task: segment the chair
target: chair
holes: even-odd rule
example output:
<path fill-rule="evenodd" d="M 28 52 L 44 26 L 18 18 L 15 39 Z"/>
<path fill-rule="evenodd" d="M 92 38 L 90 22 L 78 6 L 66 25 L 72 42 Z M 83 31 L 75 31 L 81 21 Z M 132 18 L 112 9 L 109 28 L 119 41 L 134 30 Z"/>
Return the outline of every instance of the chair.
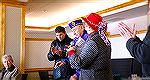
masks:
<path fill-rule="evenodd" d="M 39 72 L 40 80 L 53 80 L 54 79 L 53 74 L 49 74 L 48 70 L 39 70 L 41 71 L 37 71 Z"/>
<path fill-rule="evenodd" d="M 22 74 L 22 80 L 27 80 L 27 78 L 28 74 Z"/>
<path fill-rule="evenodd" d="M 40 70 L 39 72 L 40 80 L 49 80 L 48 70 Z"/>

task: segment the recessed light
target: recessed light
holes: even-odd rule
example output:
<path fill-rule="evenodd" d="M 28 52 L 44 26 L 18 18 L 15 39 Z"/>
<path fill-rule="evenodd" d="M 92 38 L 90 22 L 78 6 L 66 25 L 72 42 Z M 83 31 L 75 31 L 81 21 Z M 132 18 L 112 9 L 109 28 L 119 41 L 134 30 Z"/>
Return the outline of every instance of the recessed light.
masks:
<path fill-rule="evenodd" d="M 42 10 L 43 13 L 47 13 L 49 11 L 45 10 Z"/>
<path fill-rule="evenodd" d="M 28 0 L 19 0 L 17 1 L 24 2 L 28 2 Z"/>

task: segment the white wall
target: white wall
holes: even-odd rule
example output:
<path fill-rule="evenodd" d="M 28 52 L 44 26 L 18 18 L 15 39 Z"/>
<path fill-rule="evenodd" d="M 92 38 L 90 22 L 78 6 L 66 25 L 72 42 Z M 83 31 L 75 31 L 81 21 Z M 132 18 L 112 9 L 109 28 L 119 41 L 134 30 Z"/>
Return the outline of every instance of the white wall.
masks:
<path fill-rule="evenodd" d="M 26 47 L 25 54 L 25 68 L 45 68 L 50 67 L 54 65 L 54 62 L 53 61 L 49 62 L 47 58 L 47 53 L 48 55 L 50 44 L 52 42 L 48 41 L 26 41 L 26 45 L 25 49 Z"/>
<path fill-rule="evenodd" d="M 126 42 L 124 38 L 120 37 L 115 37 L 117 38 L 110 38 L 110 39 L 112 46 L 112 53 L 111 57 L 112 59 L 125 58 L 132 58 L 130 54 L 126 48 Z M 142 16 L 126 20 L 122 20 L 122 21 L 123 22 L 129 26 L 130 27 L 131 27 L 135 24 L 136 25 L 135 28 L 137 30 L 143 30 L 147 29 L 148 23 L 147 15 L 143 16 Z M 110 32 L 110 35 L 117 34 L 119 33 L 117 29 L 118 26 L 117 26 L 119 22 L 122 22 L 120 21 L 116 21 L 118 22 L 115 22 L 108 24 L 108 32 Z M 144 38 L 145 34 L 145 33 L 143 34 L 138 34 L 138 36 L 142 39 Z"/>
<path fill-rule="evenodd" d="M 55 33 L 51 34 L 53 33 L 49 33 L 47 30 L 47 32 L 39 33 L 26 33 L 26 38 L 55 38 Z"/>
<path fill-rule="evenodd" d="M 111 58 L 114 59 L 127 58 L 132 58 L 132 57 L 126 47 L 126 40 L 122 37 L 118 37 L 114 38 L 110 38 L 112 50 L 111 54 Z M 145 35 L 145 33 L 141 34 L 136 35 L 138 36 L 142 41 Z"/>
<path fill-rule="evenodd" d="M 133 27 L 134 23 L 135 24 L 135 28 L 136 30 L 140 30 L 147 29 L 148 23 L 148 19 L 147 15 L 143 16 L 142 16 L 130 19 L 124 20 L 119 21 L 111 23 L 108 24 L 108 33 L 109 31 L 111 35 L 114 34 L 118 34 L 119 33 L 117 29 L 118 26 L 117 26 L 120 21 L 121 23 L 121 21 L 128 25 L 129 27 Z"/>
<path fill-rule="evenodd" d="M 21 49 L 22 45 L 21 44 L 21 39 L 22 41 L 21 34 L 22 33 L 21 30 L 22 25 L 21 22 L 21 13 L 22 15 L 21 10 L 21 8 L 19 8 L 7 6 L 6 9 L 6 26 L 5 41 L 5 54 L 11 54 L 14 60 L 14 64 L 18 67 L 20 66 L 20 53 L 22 52 Z"/>

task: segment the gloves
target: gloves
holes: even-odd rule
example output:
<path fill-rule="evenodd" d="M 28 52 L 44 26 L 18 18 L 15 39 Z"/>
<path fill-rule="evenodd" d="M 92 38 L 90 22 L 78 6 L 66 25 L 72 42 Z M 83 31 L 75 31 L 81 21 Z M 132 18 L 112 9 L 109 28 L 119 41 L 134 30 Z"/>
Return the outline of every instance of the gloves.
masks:
<path fill-rule="evenodd" d="M 70 50 L 69 52 L 68 50 L 68 56 L 70 57 L 76 52 L 74 50 Z"/>

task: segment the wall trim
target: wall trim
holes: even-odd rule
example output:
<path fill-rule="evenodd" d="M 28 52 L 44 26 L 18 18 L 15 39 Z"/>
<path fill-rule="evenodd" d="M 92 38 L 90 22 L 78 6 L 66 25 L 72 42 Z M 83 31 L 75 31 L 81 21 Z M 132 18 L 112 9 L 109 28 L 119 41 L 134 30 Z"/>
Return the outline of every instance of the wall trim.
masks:
<path fill-rule="evenodd" d="M 114 6 L 110 8 L 105 9 L 97 12 L 95 13 L 102 14 L 107 13 L 115 10 L 129 6 L 133 5 L 134 4 L 146 1 L 147 0 L 132 0 L 128 2 L 125 2 L 125 3 L 115 6 Z"/>
<path fill-rule="evenodd" d="M 47 67 L 45 68 L 28 68 L 24 69 L 25 73 L 33 72 L 37 72 L 41 70 L 45 70 L 52 71 L 55 69 L 52 67 Z"/>
<path fill-rule="evenodd" d="M 2 5 L 4 4 L 0 2 L 0 54 L 1 52 L 0 56 L 0 60 L 4 54 L 5 50 L 5 28 L 6 24 L 5 26 L 6 21 L 5 23 L 5 17 L 6 11 L 4 10 L 6 10 L 4 5 Z M 1 64 L 0 62 L 0 68 L 4 67 L 3 66 L 2 62 Z"/>
<path fill-rule="evenodd" d="M 16 0 L 2 0 L 2 3 L 8 6 L 12 6 L 16 7 L 26 6 L 26 3 L 24 2 L 20 2 Z M 22 6 L 20 6 L 20 5 L 21 5 Z"/>
<path fill-rule="evenodd" d="M 2 25 L 3 23 L 2 29 L 3 27 L 3 41 L 4 39 L 3 43 L 4 47 L 3 45 L 4 50 L 3 48 L 4 51 L 2 52 L 5 53 L 5 35 L 6 21 L 5 23 L 6 19 L 5 20 L 6 16 L 6 8 L 7 6 L 12 7 L 20 8 L 21 10 L 21 25 L 20 28 L 21 26 L 21 31 L 20 36 L 21 34 L 20 41 L 20 47 L 21 45 L 20 50 L 20 55 L 19 53 L 20 57 L 20 66 L 19 67 L 21 68 L 19 68 L 22 74 L 23 72 L 24 74 L 24 65 L 25 51 L 25 19 L 26 7 L 25 3 L 21 3 L 15 2 L 13 4 L 13 0 L 12 2 L 10 1 L 6 1 L 4 0 L 2 3 L 3 8 L 2 12 L 3 10 L 2 14 L 3 12 Z"/>
<path fill-rule="evenodd" d="M 115 6 L 114 6 L 110 8 L 105 9 L 97 12 L 95 13 L 102 14 L 107 13 L 118 9 L 132 5 L 138 3 L 146 1 L 147 0 L 130 0 L 132 1 L 126 2 L 125 3 Z M 64 25 L 68 24 L 69 21 L 65 21 L 67 22 L 63 22 L 49 27 L 47 27 L 44 29 L 48 30 L 56 28 L 57 26 Z M 26 26 L 27 29 L 42 29 L 44 28 L 33 26 L 29 26 L 31 27 Z M 89 16 L 87 15 L 83 16 L 82 17 L 84 17 Z M 80 17 L 78 18 L 75 19 L 80 19 Z"/>
<path fill-rule="evenodd" d="M 121 35 L 119 34 L 115 34 L 107 36 L 110 38 L 121 37 Z M 140 30 L 136 32 L 136 34 L 140 34 L 145 33 L 148 31 L 146 30 Z"/>
<path fill-rule="evenodd" d="M 26 41 L 52 41 L 56 39 L 44 38 L 25 38 Z"/>
<path fill-rule="evenodd" d="M 20 36 L 21 41 L 21 45 L 20 52 L 21 50 L 20 55 L 20 69 L 22 73 L 24 73 L 25 59 L 25 18 L 26 10 L 26 6 L 21 6 L 21 13 L 22 11 L 21 18 L 21 28 L 22 26 L 21 31 L 21 38 Z"/>
<path fill-rule="evenodd" d="M 25 26 L 26 29 L 35 29 L 46 30 L 50 30 L 50 27 L 42 27 L 30 26 Z"/>
<path fill-rule="evenodd" d="M 56 39 L 44 38 L 25 38 L 25 41 L 52 41 Z M 108 33 L 107 31 L 107 37 L 110 38 L 120 37 L 121 35 L 120 34 L 116 34 L 110 35 L 109 31 Z M 136 32 L 138 33 L 136 34 L 140 34 L 145 33 L 148 31 L 146 30 L 140 30 Z"/>

